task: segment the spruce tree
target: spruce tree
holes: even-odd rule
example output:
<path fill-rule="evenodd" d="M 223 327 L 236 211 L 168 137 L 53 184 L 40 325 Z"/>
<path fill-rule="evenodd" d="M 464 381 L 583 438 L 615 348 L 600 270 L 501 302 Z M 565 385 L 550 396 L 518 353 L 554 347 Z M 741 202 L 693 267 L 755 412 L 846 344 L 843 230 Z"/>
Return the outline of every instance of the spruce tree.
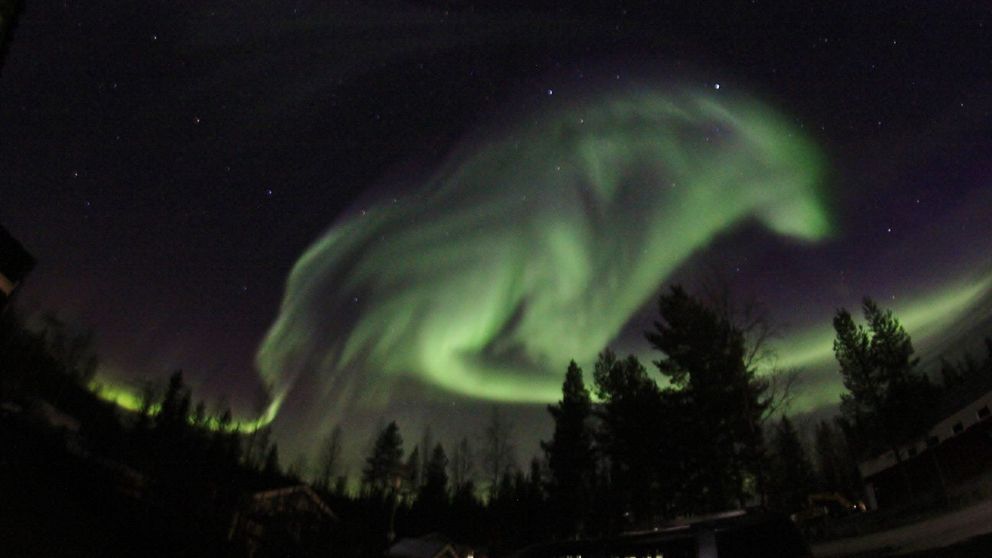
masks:
<path fill-rule="evenodd" d="M 910 336 L 890 311 L 883 311 L 870 297 L 863 301 L 863 310 L 867 325 L 855 324 L 851 314 L 845 309 L 839 310 L 833 321 L 835 332 L 834 351 L 847 393 L 842 395 L 841 412 L 866 438 L 868 452 L 884 449 L 892 450 L 897 462 L 902 462 L 903 456 L 899 447 L 921 433 L 931 420 L 927 410 L 932 408 L 936 393 L 928 378 L 918 371 Z"/>
<path fill-rule="evenodd" d="M 814 481 L 813 470 L 797 431 L 787 416 L 783 416 L 775 427 L 772 441 L 773 451 L 773 462 L 771 480 L 771 506 L 787 513 L 794 512 L 802 508 L 807 497 L 814 490 Z"/>
<path fill-rule="evenodd" d="M 448 459 L 442 445 L 438 442 L 430 453 L 430 457 L 423 475 L 424 481 L 420 488 L 418 500 L 430 505 L 435 509 L 442 509 L 448 504 Z"/>
<path fill-rule="evenodd" d="M 550 479 L 549 493 L 552 515 L 559 522 L 555 527 L 559 534 L 567 536 L 578 534 L 590 503 L 592 479 L 595 469 L 595 461 L 593 451 L 593 436 L 590 423 L 592 408 L 590 395 L 584 384 L 581 369 L 573 360 L 568 367 L 562 387 L 562 399 L 555 405 L 549 405 L 548 410 L 554 421 L 554 430 L 551 441 L 541 443 L 547 457 Z"/>
<path fill-rule="evenodd" d="M 392 420 L 377 436 L 371 454 L 367 457 L 362 478 L 364 486 L 374 495 L 383 495 L 394 486 L 395 482 L 401 477 L 401 467 L 403 452 L 402 446 L 403 442 L 396 422 Z"/>
<path fill-rule="evenodd" d="M 749 366 L 748 352 L 744 335 L 731 321 L 689 295 L 680 286 L 674 286 L 659 298 L 660 321 L 654 322 L 655 330 L 645 334 L 650 343 L 665 355 L 656 365 L 679 392 L 671 396 L 679 403 L 681 411 L 670 429 L 678 433 L 678 454 L 682 460 L 683 502 L 700 506 L 692 512 L 715 511 L 744 504 L 747 496 L 745 487 L 751 477 L 762 478 L 763 448 L 762 422 L 769 405 L 767 395 L 768 383 L 756 377 L 754 369 Z"/>
<path fill-rule="evenodd" d="M 595 366 L 594 375 L 596 394 L 603 402 L 598 410 L 600 426 L 597 436 L 598 445 L 608 463 L 610 487 L 606 495 L 609 501 L 602 504 L 612 509 L 612 516 L 640 521 L 653 517 L 670 497 L 662 487 L 672 477 L 665 466 L 666 421 L 665 402 L 657 385 L 647 374 L 646 369 L 632 354 L 620 361 L 611 350 L 607 349 L 600 354 Z"/>

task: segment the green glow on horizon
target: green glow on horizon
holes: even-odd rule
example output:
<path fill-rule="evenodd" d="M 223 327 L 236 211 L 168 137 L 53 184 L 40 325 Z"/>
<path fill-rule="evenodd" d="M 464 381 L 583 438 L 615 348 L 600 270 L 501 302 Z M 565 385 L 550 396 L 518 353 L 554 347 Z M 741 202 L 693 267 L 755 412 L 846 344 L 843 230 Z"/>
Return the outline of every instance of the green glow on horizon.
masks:
<path fill-rule="evenodd" d="M 115 385 L 106 378 L 92 380 L 88 388 L 99 398 L 114 404 L 127 411 L 137 413 L 141 412 L 143 404 L 142 396 L 125 387 Z M 274 417 L 273 413 L 269 412 L 258 418 L 243 420 L 233 420 L 227 428 L 228 431 L 238 430 L 243 432 L 262 427 L 270 423 Z M 207 416 L 203 426 L 211 430 L 220 430 L 220 423 L 216 416 Z M 160 411 L 160 404 L 154 404 L 149 408 L 149 413 L 154 416 Z"/>
<path fill-rule="evenodd" d="M 444 391 L 488 401 L 546 403 L 560 396 L 561 373 L 569 359 L 590 363 L 670 274 L 719 235 L 752 220 L 780 234 L 805 241 L 821 240 L 833 231 L 820 187 L 823 159 L 818 149 L 784 118 L 757 103 L 715 94 L 666 94 L 643 92 L 598 100 L 538 119 L 451 161 L 402 203 L 383 203 L 337 223 L 302 255 L 289 277 L 280 312 L 260 347 L 255 362 L 277 397 L 272 414 L 294 389 L 309 401 L 306 412 L 339 413 L 350 405 L 379 405 L 402 395 L 391 392 L 392 380 L 409 376 Z"/>
<path fill-rule="evenodd" d="M 929 337 L 948 327 L 985 294 L 992 288 L 992 276 L 968 284 L 947 286 L 935 292 L 889 306 L 883 301 L 878 302 L 884 307 L 890 307 L 895 315 L 910 334 L 916 339 Z M 810 328 L 783 341 L 782 357 L 776 363 L 783 368 L 805 368 L 830 363 L 834 360 L 833 348 L 834 332 L 828 319 L 824 325 Z M 848 309 L 857 317 L 860 311 L 860 301 Z"/>
<path fill-rule="evenodd" d="M 992 274 L 976 281 L 945 285 L 936 292 L 919 296 L 892 306 L 893 312 L 917 343 L 921 340 L 926 344 L 941 333 L 947 331 L 992 288 Z M 783 339 L 777 346 L 779 355 L 774 364 L 778 369 L 798 369 L 805 372 L 821 370 L 835 371 L 833 348 L 834 333 L 829 321 L 832 316 L 825 316 L 822 325 L 805 328 Z M 844 389 L 838 372 L 818 379 L 816 385 L 797 393 L 793 405 L 800 410 L 812 409 L 837 402 Z M 99 397 L 131 412 L 140 412 L 142 404 L 141 397 L 128 388 L 115 385 L 105 378 L 93 381 L 90 387 Z M 253 420 L 237 420 L 230 427 L 245 431 L 270 424 L 280 401 L 268 407 L 266 414 Z M 560 384 L 549 384 L 529 403 L 551 403 L 560 397 Z M 640 355 L 645 363 L 657 357 L 653 352 L 646 352 Z M 858 315 L 858 302 L 847 308 Z M 155 415 L 159 409 L 155 405 L 150 411 Z M 216 428 L 216 424 L 208 422 L 207 427 Z M 455 372 L 469 374 L 465 369 Z M 591 365 L 591 360 L 583 364 Z"/>
<path fill-rule="evenodd" d="M 110 384 L 106 378 L 98 379 L 94 379 L 89 386 L 90 390 L 99 397 L 104 400 L 113 403 L 127 411 L 138 412 L 142 409 L 142 397 L 128 388 Z M 157 413 L 157 408 L 152 410 Z"/>
<path fill-rule="evenodd" d="M 913 339 L 918 352 L 922 344 L 932 344 L 935 338 L 948 334 L 954 324 L 986 294 L 992 289 L 992 274 L 973 281 L 948 284 L 934 291 L 888 305 L 884 300 L 877 301 L 884 307 L 890 308 Z M 775 362 L 779 368 L 809 370 L 835 369 L 833 349 L 834 333 L 831 323 L 832 316 L 827 316 L 822 325 L 807 328 L 783 340 L 780 344 L 780 358 Z M 807 409 L 837 402 L 844 390 L 839 373 L 832 376 L 832 381 L 822 382 L 818 389 L 805 389 L 796 400 L 797 407 Z M 855 301 L 848 309 L 857 318 L 860 314 L 860 301 Z"/>

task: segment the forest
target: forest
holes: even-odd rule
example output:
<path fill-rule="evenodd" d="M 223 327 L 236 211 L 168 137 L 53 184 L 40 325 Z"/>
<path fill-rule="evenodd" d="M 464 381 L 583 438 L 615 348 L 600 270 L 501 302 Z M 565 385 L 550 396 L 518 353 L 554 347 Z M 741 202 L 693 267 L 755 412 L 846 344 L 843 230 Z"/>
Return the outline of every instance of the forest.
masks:
<path fill-rule="evenodd" d="M 560 401 L 547 407 L 554 432 L 538 449 L 515 446 L 512 418 L 493 406 L 484 431 L 471 439 L 435 441 L 428 428 L 415 443 L 396 421 L 385 424 L 371 442 L 359 477 L 347 478 L 341 466 L 346 424 L 337 425 L 309 459 L 282 464 L 277 443 L 267 427 L 237 423 L 228 408 L 211 409 L 195 397 L 180 371 L 173 372 L 164 386 L 147 385 L 139 412 L 127 411 L 98 397 L 92 380 L 99 364 L 91 332 L 73 333 L 74 329 L 51 314 L 29 323 L 10 307 L 0 321 L 0 443 L 5 448 L 0 473 L 5 502 L 0 531 L 12 547 L 28 554 L 60 555 L 68 548 L 100 548 L 103 555 L 245 555 L 247 543 L 255 556 L 316 556 L 333 547 L 335 556 L 380 556 L 395 539 L 437 533 L 497 556 L 539 541 L 611 535 L 649 526 L 661 520 L 753 507 L 792 513 L 803 510 L 811 493 L 836 493 L 856 502 L 864 497 L 857 462 L 891 449 L 902 460 L 901 445 L 920 436 L 933 421 L 943 394 L 977 379 L 992 377 L 992 340 L 983 359 L 943 360 L 935 382 L 921 369 L 909 336 L 892 313 L 865 298 L 862 323 L 842 308 L 834 317 L 834 351 L 845 388 L 837 417 L 807 424 L 805 435 L 787 413 L 795 372 L 762 369 L 770 354 L 768 326 L 727 305 L 701 300 L 676 285 L 658 297 L 658 320 L 644 336 L 660 357 L 652 363 L 666 382 L 654 381 L 644 363 L 604 348 L 589 375 L 573 361 L 564 372 Z M 332 518 L 288 524 L 272 519 L 249 544 L 235 527 L 254 493 L 305 484 L 333 511 Z"/>

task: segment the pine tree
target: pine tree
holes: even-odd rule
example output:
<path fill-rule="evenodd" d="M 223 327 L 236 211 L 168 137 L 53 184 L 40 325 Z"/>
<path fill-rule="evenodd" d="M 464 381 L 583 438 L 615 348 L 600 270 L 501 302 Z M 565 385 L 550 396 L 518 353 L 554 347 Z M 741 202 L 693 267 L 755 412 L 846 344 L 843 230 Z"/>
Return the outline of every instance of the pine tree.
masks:
<path fill-rule="evenodd" d="M 771 506 L 786 512 L 793 512 L 802 508 L 807 497 L 813 491 L 814 485 L 813 470 L 797 431 L 787 416 L 783 416 L 775 428 L 772 442 L 773 448 L 773 461 L 771 481 Z"/>
<path fill-rule="evenodd" d="M 816 425 L 814 437 L 814 451 L 816 459 L 815 463 L 818 476 L 819 484 L 822 490 L 830 492 L 838 492 L 842 490 L 840 458 L 836 442 L 836 435 L 828 421 L 821 421 Z"/>
<path fill-rule="evenodd" d="M 682 464 L 684 503 L 700 502 L 703 508 L 690 511 L 714 511 L 744 504 L 747 496 L 745 487 L 749 477 L 762 477 L 763 449 L 762 423 L 770 403 L 766 395 L 768 383 L 756 377 L 755 372 L 749 365 L 749 353 L 743 333 L 725 316 L 720 315 L 688 294 L 681 287 L 676 286 L 658 299 L 660 320 L 646 336 L 653 346 L 666 356 L 654 363 L 679 392 L 671 395 L 680 403 L 681 411 L 678 415 L 679 453 L 684 460 Z"/>
<path fill-rule="evenodd" d="M 430 505 L 432 509 L 439 510 L 446 506 L 448 501 L 448 459 L 442 445 L 438 443 L 432 451 L 424 475 L 424 481 L 420 489 L 418 500 Z"/>
<path fill-rule="evenodd" d="M 910 337 L 890 311 L 883 311 L 871 299 L 865 298 L 863 308 L 867 326 L 855 324 L 850 314 L 844 309 L 839 310 L 834 319 L 835 332 L 834 351 L 847 392 L 842 397 L 841 409 L 844 416 L 866 435 L 872 449 L 888 448 L 893 451 L 897 460 L 901 462 L 903 457 L 898 447 L 920 433 L 928 424 L 930 418 L 926 411 L 931 408 L 936 394 L 927 377 L 919 372 Z"/>
<path fill-rule="evenodd" d="M 382 495 L 392 488 L 397 480 L 401 478 L 401 463 L 403 454 L 402 441 L 397 424 L 393 420 L 377 436 L 371 453 L 366 460 L 362 478 L 364 486 L 373 494 Z"/>
<path fill-rule="evenodd" d="M 182 370 L 176 370 L 169 378 L 168 386 L 158 412 L 155 417 L 156 426 L 159 430 L 168 431 L 171 435 L 175 430 L 179 430 L 186 426 L 189 414 L 190 400 L 190 391 L 184 384 Z"/>
<path fill-rule="evenodd" d="M 863 300 L 863 312 L 867 325 L 856 325 L 850 313 L 844 309 L 839 310 L 833 321 L 835 332 L 834 351 L 847 392 L 841 396 L 841 410 L 844 417 L 861 436 L 865 444 L 863 453 L 874 453 L 884 448 L 892 451 L 901 472 L 907 492 L 912 499 L 913 491 L 909 476 L 902 464 L 904 457 L 900 447 L 925 430 L 931 419 L 928 410 L 932 409 L 937 394 L 927 377 L 916 370 L 918 362 L 909 335 L 890 311 L 883 311 L 870 297 Z"/>
<path fill-rule="evenodd" d="M 632 355 L 620 361 L 611 350 L 606 349 L 599 356 L 593 373 L 596 395 L 603 401 L 597 413 L 600 420 L 600 428 L 597 434 L 597 443 L 607 461 L 611 486 L 608 494 L 611 501 L 608 505 L 613 511 L 614 516 L 619 515 L 628 519 L 643 520 L 654 515 L 668 498 L 661 486 L 673 477 L 666 467 L 665 435 L 666 404 L 656 383 L 647 376 L 646 368 Z"/>
<path fill-rule="evenodd" d="M 551 477 L 549 489 L 552 515 L 558 522 L 556 529 L 560 535 L 569 536 L 578 534 L 590 504 L 592 479 L 595 469 L 595 460 L 593 450 L 593 435 L 590 424 L 592 407 L 590 395 L 584 384 L 581 369 L 573 360 L 568 367 L 562 387 L 562 398 L 558 404 L 547 406 L 554 421 L 554 432 L 550 442 L 542 442 L 542 447 L 546 453 Z"/>

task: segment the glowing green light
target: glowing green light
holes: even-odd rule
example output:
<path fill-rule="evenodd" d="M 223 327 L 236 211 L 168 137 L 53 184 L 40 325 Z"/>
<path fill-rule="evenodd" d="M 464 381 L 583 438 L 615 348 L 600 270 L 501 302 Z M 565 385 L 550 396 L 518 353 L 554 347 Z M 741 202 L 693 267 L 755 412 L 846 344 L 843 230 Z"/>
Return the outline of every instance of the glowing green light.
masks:
<path fill-rule="evenodd" d="M 954 326 L 992 289 L 992 274 L 976 280 L 949 284 L 927 293 L 894 302 L 890 305 L 894 314 L 914 339 L 917 350 L 939 345 L 959 333 Z M 823 325 L 799 331 L 783 340 L 780 346 L 780 358 L 775 362 L 780 368 L 813 371 L 835 370 L 833 348 L 834 332 L 829 321 L 829 317 L 825 317 Z M 814 382 L 797 394 L 794 404 L 797 409 L 807 409 L 837 402 L 844 390 L 839 373 L 832 373 L 813 378 Z M 849 307 L 857 316 L 857 301 Z"/>
<path fill-rule="evenodd" d="M 142 411 L 144 402 L 141 395 L 129 388 L 117 385 L 106 378 L 92 380 L 89 386 L 90 390 L 100 398 L 128 411 L 137 413 Z M 273 413 L 269 412 L 260 417 L 250 419 L 234 420 L 224 428 L 229 431 L 238 430 L 243 432 L 266 426 L 274 417 Z M 219 418 L 215 416 L 204 417 L 202 426 L 211 430 L 217 430 L 222 428 Z M 161 407 L 157 403 L 150 406 L 148 410 L 151 415 L 157 415 Z M 192 416 L 189 420 L 192 424 Z"/>
<path fill-rule="evenodd" d="M 113 403 L 122 408 L 134 412 L 139 412 L 142 407 L 142 399 L 141 395 L 126 387 L 122 387 L 107 383 L 107 379 L 93 380 L 89 387 L 97 395 L 104 400 Z M 157 412 L 157 409 L 152 409 L 153 412 Z"/>
<path fill-rule="evenodd" d="M 822 157 L 816 148 L 781 116 L 754 102 L 714 95 L 641 92 L 586 103 L 513 129 L 489 143 L 460 151 L 430 179 L 399 200 L 373 205 L 339 221 L 305 251 L 291 272 L 278 316 L 260 346 L 256 361 L 264 380 L 273 386 L 274 400 L 262 418 L 238 424 L 246 429 L 270 423 L 291 398 L 296 414 L 330 423 L 354 407 L 374 408 L 405 397 L 394 388 L 405 378 L 464 397 L 503 402 L 546 403 L 560 398 L 561 374 L 571 358 L 588 367 L 667 278 L 716 237 L 750 220 L 791 238 L 814 242 L 831 234 L 831 219 L 820 188 Z M 778 368 L 803 368 L 806 382 L 793 405 L 798 410 L 836 402 L 843 389 L 833 363 L 831 316 L 825 315 L 818 326 L 793 332 L 779 344 Z M 895 312 L 919 346 L 951 334 L 954 324 L 992 288 L 992 275 L 977 281 L 948 285 L 892 305 Z M 131 410 L 140 410 L 140 399 L 127 390 L 105 386 L 102 395 Z"/>
<path fill-rule="evenodd" d="M 758 104 L 721 95 L 642 92 L 587 103 L 514 129 L 495 141 L 450 160 L 434 177 L 401 202 L 376 205 L 336 224 L 304 253 L 290 274 L 279 315 L 259 349 L 256 362 L 265 380 L 273 385 L 277 398 L 272 413 L 294 388 L 319 413 L 340 413 L 350 405 L 376 405 L 401 396 L 391 390 L 395 379 L 406 376 L 453 393 L 486 400 L 545 403 L 560 396 L 561 372 L 570 359 L 590 363 L 671 273 L 720 234 L 746 221 L 758 221 L 779 234 L 810 241 L 823 238 L 832 230 L 819 188 L 822 156 L 787 120 Z"/>
<path fill-rule="evenodd" d="M 931 339 L 946 331 L 992 287 L 992 276 L 962 285 L 950 285 L 930 293 L 906 301 L 892 304 L 894 314 L 916 340 Z M 835 334 L 827 319 L 824 325 L 802 331 L 784 340 L 782 344 L 781 358 L 776 362 L 781 368 L 807 368 L 832 363 L 834 358 L 832 345 Z"/>

